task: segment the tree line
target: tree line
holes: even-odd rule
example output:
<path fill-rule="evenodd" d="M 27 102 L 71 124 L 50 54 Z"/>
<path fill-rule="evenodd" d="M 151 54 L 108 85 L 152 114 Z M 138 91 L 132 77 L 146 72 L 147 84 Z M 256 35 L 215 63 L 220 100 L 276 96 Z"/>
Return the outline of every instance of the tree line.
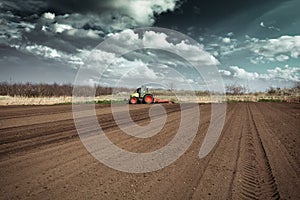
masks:
<path fill-rule="evenodd" d="M 48 97 L 73 96 L 73 84 L 61 84 L 55 83 L 51 84 L 43 83 L 29 83 L 31 82 L 23 83 L 16 83 L 0 82 L 0 96 L 10 96 L 33 97 Z M 93 94 L 95 91 L 95 96 L 115 94 L 119 92 L 132 92 L 134 89 L 126 88 L 116 88 L 96 85 L 92 86 L 76 86 L 76 95 L 86 96 L 86 94 Z M 300 84 L 298 81 L 294 87 L 288 88 L 277 88 L 271 87 L 266 90 L 265 94 L 281 96 L 300 95 Z M 248 89 L 245 87 L 235 83 L 236 84 L 226 85 L 226 95 L 236 95 L 251 94 L 255 95 L 257 93 L 250 93 Z M 198 96 L 208 95 L 211 93 L 208 91 L 195 91 Z M 161 95 L 171 91 L 167 90 L 167 91 L 162 90 L 162 91 L 157 90 L 156 93 L 161 93 Z"/>
<path fill-rule="evenodd" d="M 23 83 L 16 83 L 0 82 L 0 95 L 3 96 L 10 96 L 33 97 L 53 97 L 68 96 L 72 96 L 73 92 L 73 85 L 71 84 L 61 84 L 55 83 L 51 84 L 43 83 L 29 83 L 31 82 Z M 107 95 L 112 94 L 114 88 L 110 87 L 96 86 L 81 86 L 77 88 L 78 93 L 83 95 L 90 92 L 91 91 L 95 91 L 95 95 L 97 96 L 102 95 Z"/>

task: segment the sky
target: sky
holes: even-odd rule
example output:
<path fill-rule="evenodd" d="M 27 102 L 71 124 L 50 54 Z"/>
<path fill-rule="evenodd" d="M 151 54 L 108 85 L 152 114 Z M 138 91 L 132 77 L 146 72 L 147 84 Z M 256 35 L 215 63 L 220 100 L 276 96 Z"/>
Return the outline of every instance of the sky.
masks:
<path fill-rule="evenodd" d="M 211 85 L 215 84 L 213 77 L 209 77 L 209 73 L 197 74 L 190 62 L 201 63 L 200 72 L 205 68 L 212 69 L 216 67 L 218 73 L 226 85 L 235 84 L 244 86 L 250 91 L 264 91 L 270 87 L 290 87 L 300 80 L 300 16 L 297 11 L 300 6 L 300 0 L 255 0 L 251 1 L 229 0 L 89 0 L 82 1 L 70 0 L 0 0 L 0 81 L 14 82 L 73 83 L 79 70 L 88 68 L 92 50 L 98 54 L 94 55 L 100 62 L 92 67 L 98 69 L 109 64 L 109 66 L 101 75 L 94 73 L 94 78 L 86 77 L 86 83 L 113 86 L 117 83 L 127 86 L 135 86 L 145 81 L 164 84 L 172 83 L 178 88 L 185 88 L 189 85 Z M 121 45 L 125 48 L 133 44 L 146 44 L 153 45 L 156 49 L 136 50 L 118 58 L 115 51 L 110 52 L 97 46 L 102 42 L 108 40 L 113 44 Z M 133 29 L 145 27 L 160 27 L 176 31 L 187 36 L 191 40 L 172 40 L 168 34 L 149 30 L 139 34 Z M 167 51 L 184 52 L 184 59 Z"/>

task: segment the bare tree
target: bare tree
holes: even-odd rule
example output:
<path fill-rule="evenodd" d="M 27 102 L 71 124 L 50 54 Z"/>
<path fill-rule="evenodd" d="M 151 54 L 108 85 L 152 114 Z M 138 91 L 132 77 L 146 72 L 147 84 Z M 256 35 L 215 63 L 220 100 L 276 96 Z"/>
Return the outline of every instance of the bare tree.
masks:
<path fill-rule="evenodd" d="M 71 84 L 57 84 L 59 83 L 48 84 L 42 83 L 36 84 L 28 82 L 26 83 L 16 83 L 0 82 L 0 95 L 14 96 L 31 97 L 41 97 L 64 96 L 72 96 L 73 90 L 73 85 Z M 80 90 L 80 92 L 76 94 L 84 95 L 91 92 L 87 92 L 93 90 L 94 90 L 96 96 L 103 95 L 107 95 L 112 94 L 112 93 L 115 88 L 109 87 L 95 86 L 95 88 L 94 88 L 90 86 L 81 86 L 76 88 Z M 120 88 L 123 90 L 130 90 L 127 88 Z"/>
<path fill-rule="evenodd" d="M 169 91 L 174 91 L 176 89 L 175 84 L 176 83 L 169 81 L 171 82 L 168 82 L 167 86 Z"/>
<path fill-rule="evenodd" d="M 226 85 L 226 94 L 237 95 L 245 94 L 247 90 L 246 87 L 243 86 L 235 83 L 234 84 L 228 85 Z"/>

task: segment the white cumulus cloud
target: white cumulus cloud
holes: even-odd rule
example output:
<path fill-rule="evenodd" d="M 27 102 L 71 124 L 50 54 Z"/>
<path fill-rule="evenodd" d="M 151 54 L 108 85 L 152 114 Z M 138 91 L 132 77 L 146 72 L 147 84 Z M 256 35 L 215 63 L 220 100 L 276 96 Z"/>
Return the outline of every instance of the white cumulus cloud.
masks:
<path fill-rule="evenodd" d="M 147 46 L 150 46 L 154 48 L 169 48 L 173 45 L 167 41 L 167 35 L 164 33 L 157 33 L 153 31 L 147 31 L 143 36 L 142 42 Z"/>
<path fill-rule="evenodd" d="M 34 44 L 36 45 L 29 45 L 25 47 L 25 50 L 36 55 L 41 56 L 48 58 L 57 58 L 61 57 L 61 55 L 58 50 L 45 46 L 39 45 Z"/>
<path fill-rule="evenodd" d="M 246 80 L 248 79 L 253 80 L 259 78 L 260 75 L 256 72 L 247 72 L 245 69 L 241 68 L 237 67 L 239 66 L 231 66 L 230 68 L 233 72 L 233 77 L 239 78 L 242 79 L 246 79 Z"/>
<path fill-rule="evenodd" d="M 290 67 L 286 66 L 285 68 L 281 68 L 277 67 L 273 69 L 268 69 L 267 71 L 269 75 L 269 78 L 275 79 L 278 78 L 292 81 L 299 82 L 300 80 L 300 68 L 294 67 Z"/>
<path fill-rule="evenodd" d="M 218 70 L 220 74 L 221 73 L 222 75 L 229 76 L 231 75 L 231 72 L 227 70 Z"/>
<path fill-rule="evenodd" d="M 96 39 L 100 38 L 99 33 L 101 33 L 101 32 L 94 30 L 88 29 L 90 30 L 78 29 L 73 28 L 73 29 L 68 30 L 67 29 L 66 34 L 70 36 L 75 36 L 81 38 L 91 38 Z"/>
<path fill-rule="evenodd" d="M 101 49 L 97 49 L 93 50 L 88 59 L 88 63 L 84 65 L 88 70 L 95 71 L 93 74 L 105 72 L 104 77 L 107 84 L 112 83 L 116 80 L 120 80 L 120 76 L 129 83 L 136 81 L 141 83 L 146 80 L 151 81 L 158 80 L 167 82 L 169 76 L 173 80 L 178 78 L 178 74 L 175 73 L 175 68 L 185 67 L 187 68 L 191 66 L 186 64 L 178 66 L 174 63 L 168 64 L 167 59 L 170 52 L 188 61 L 195 66 L 208 66 L 210 67 L 219 64 L 219 61 L 210 54 L 204 50 L 202 45 L 196 44 L 192 44 L 188 41 L 182 40 L 176 40 L 169 38 L 167 34 L 162 32 L 152 30 L 146 31 L 142 34 L 135 33 L 133 30 L 129 29 L 121 32 L 120 33 L 110 34 L 104 43 L 102 44 Z M 132 57 L 124 57 L 117 55 L 133 49 L 142 49 L 147 48 L 161 51 L 161 54 L 166 51 L 166 55 L 162 56 L 159 62 L 162 62 L 163 66 L 158 63 L 153 64 L 152 56 L 156 57 L 156 55 L 146 51 L 145 54 L 151 56 L 150 63 L 148 59 L 144 60 L 145 56 L 142 52 L 135 52 Z M 193 74 L 190 74 L 188 78 L 192 80 Z"/>
<path fill-rule="evenodd" d="M 281 62 L 285 61 L 289 59 L 289 56 L 281 54 L 277 56 L 276 55 L 276 60 L 280 62 Z"/>
<path fill-rule="evenodd" d="M 62 20 L 63 19 L 66 17 L 70 16 L 69 15 L 66 15 L 62 16 L 57 16 L 55 19 L 55 21 L 59 21 L 60 22 L 50 23 L 50 25 L 47 21 L 44 25 L 41 26 L 41 30 L 44 32 L 48 32 L 62 34 L 70 36 L 77 38 L 87 38 L 98 39 L 100 38 L 99 34 L 101 34 L 104 32 L 97 30 L 87 29 L 83 29 L 83 24 L 78 25 L 79 22 L 75 23 L 72 23 L 68 24 L 68 21 Z"/>
<path fill-rule="evenodd" d="M 84 63 L 84 58 L 88 57 L 89 51 L 85 50 L 80 50 L 75 54 L 70 54 L 47 46 L 35 44 L 31 44 L 31 45 L 24 46 L 16 45 L 11 45 L 11 47 L 13 47 L 17 49 L 22 52 L 34 55 L 35 56 L 45 59 L 49 59 L 61 62 L 61 63 L 70 64 L 69 66 L 73 68 L 76 68 Z"/>
<path fill-rule="evenodd" d="M 110 42 L 111 46 L 116 45 L 115 49 L 121 47 L 125 49 L 129 47 L 135 46 L 138 48 L 144 47 L 158 49 L 168 51 L 178 55 L 191 62 L 195 62 L 197 64 L 205 66 L 216 65 L 220 64 L 218 60 L 211 54 L 204 50 L 204 46 L 197 44 L 190 44 L 186 41 L 182 40 L 175 42 L 168 41 L 168 37 L 164 32 L 147 31 L 141 36 L 140 36 L 132 30 L 128 29 L 121 32 L 120 33 L 110 34 L 110 36 L 112 39 Z"/>
<path fill-rule="evenodd" d="M 73 27 L 67 24 L 61 24 L 55 23 L 53 26 L 54 32 L 59 33 L 61 33 L 68 30 L 72 30 L 73 28 Z"/>
<path fill-rule="evenodd" d="M 229 67 L 232 72 L 233 76 L 233 77 L 246 80 L 256 80 L 260 79 L 268 81 L 269 80 L 280 80 L 278 79 L 289 81 L 296 81 L 294 82 L 300 81 L 300 68 L 296 67 L 290 67 L 286 65 L 284 68 L 277 67 L 273 69 L 268 69 L 266 73 L 249 72 L 244 69 L 237 66 L 231 66 Z"/>
<path fill-rule="evenodd" d="M 53 20 L 55 18 L 55 14 L 53 13 L 47 12 L 43 14 L 43 17 L 46 19 Z"/>
<path fill-rule="evenodd" d="M 223 42 L 228 44 L 229 42 L 230 44 L 231 40 L 229 37 L 226 37 L 222 39 Z"/>
<path fill-rule="evenodd" d="M 144 26 L 150 26 L 154 24 L 155 20 L 155 16 L 168 11 L 173 11 L 178 4 L 179 0 L 100 0 L 90 0 L 83 3 L 79 1 L 75 1 L 71 4 L 67 1 L 53 0 L 49 2 L 50 6 L 62 11 L 62 13 L 73 13 L 65 17 L 65 21 L 67 20 L 71 23 L 80 23 L 87 20 L 89 24 L 94 25 L 103 29 L 108 32 L 112 32 L 115 30 L 123 30 L 129 28 Z M 48 12 L 46 17 L 53 17 Z"/>
<path fill-rule="evenodd" d="M 254 39 L 251 40 L 250 49 L 254 53 L 259 56 L 263 56 L 264 59 L 270 61 L 275 61 L 273 60 L 281 61 L 288 60 L 289 56 L 293 58 L 298 58 L 300 54 L 300 35 L 295 35 L 297 36 L 282 36 L 278 38 L 262 40 Z"/>
<path fill-rule="evenodd" d="M 117 0 L 113 0 L 111 4 L 113 7 L 118 8 L 122 7 L 124 9 L 120 9 L 120 12 L 133 18 L 138 24 L 143 25 L 150 25 L 154 23 L 154 15 L 156 14 L 160 14 L 163 12 L 170 10 L 174 10 L 176 3 L 177 0 L 153 0 L 149 1 L 141 0 L 131 1 Z"/>

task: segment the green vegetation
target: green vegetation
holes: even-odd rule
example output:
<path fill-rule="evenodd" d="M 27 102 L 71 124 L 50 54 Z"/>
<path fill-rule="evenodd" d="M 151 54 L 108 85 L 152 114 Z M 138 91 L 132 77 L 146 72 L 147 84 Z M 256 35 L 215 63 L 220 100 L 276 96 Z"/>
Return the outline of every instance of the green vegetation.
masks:
<path fill-rule="evenodd" d="M 77 104 L 122 104 L 128 102 L 124 100 L 125 101 L 113 100 L 95 100 L 97 101 L 92 101 L 80 102 L 74 103 Z M 69 105 L 73 103 L 71 102 L 64 102 L 55 104 L 56 105 Z"/>
<path fill-rule="evenodd" d="M 259 99 L 258 102 L 286 102 L 286 100 L 278 99 Z"/>
<path fill-rule="evenodd" d="M 123 100 L 124 101 L 118 100 L 99 100 L 94 102 L 96 103 L 94 104 L 120 104 L 127 103 L 127 101 Z"/>
<path fill-rule="evenodd" d="M 241 100 L 227 99 L 226 103 L 233 103 L 246 102 L 252 102 L 247 100 L 246 101 L 242 100 Z"/>

